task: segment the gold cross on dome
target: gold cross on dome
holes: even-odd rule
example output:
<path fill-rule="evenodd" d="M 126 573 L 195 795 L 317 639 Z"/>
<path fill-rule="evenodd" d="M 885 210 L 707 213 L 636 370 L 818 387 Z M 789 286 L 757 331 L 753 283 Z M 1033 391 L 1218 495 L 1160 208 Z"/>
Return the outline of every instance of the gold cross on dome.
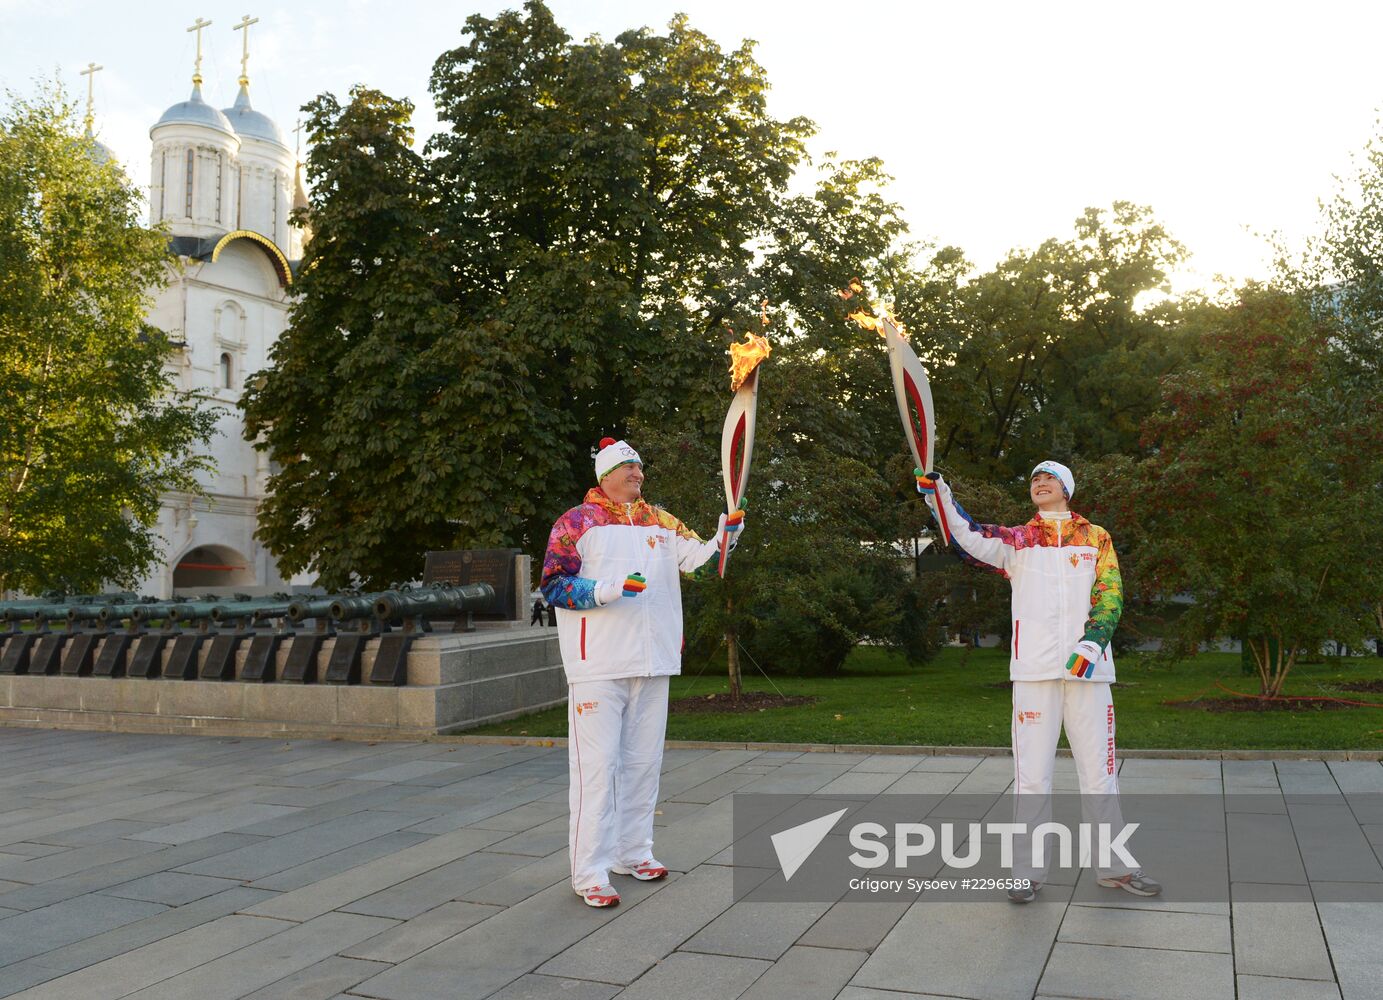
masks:
<path fill-rule="evenodd" d="M 86 132 L 90 135 L 94 122 L 94 73 L 105 69 L 91 61 L 86 69 L 80 71 L 80 75 L 88 76 L 88 94 L 85 121 Z"/>
<path fill-rule="evenodd" d="M 196 54 L 193 79 L 194 84 L 199 86 L 203 82 L 200 72 L 202 57 L 202 30 L 213 23 L 198 16 L 197 21 L 185 30 L 189 33 L 196 32 Z"/>
<path fill-rule="evenodd" d="M 243 16 L 242 20 L 233 26 L 233 30 L 243 31 L 242 40 L 242 71 L 238 82 L 242 86 L 248 86 L 247 65 L 249 56 L 248 51 L 248 26 L 259 22 L 258 18 L 251 18 L 248 14 Z"/>

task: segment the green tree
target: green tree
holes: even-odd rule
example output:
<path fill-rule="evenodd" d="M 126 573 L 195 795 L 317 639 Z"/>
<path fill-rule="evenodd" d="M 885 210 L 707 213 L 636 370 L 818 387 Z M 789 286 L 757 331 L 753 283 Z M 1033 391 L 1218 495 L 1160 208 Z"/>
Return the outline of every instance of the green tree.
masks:
<path fill-rule="evenodd" d="M 59 87 L 45 84 L 32 100 L 11 93 L 0 121 L 0 590 L 95 590 L 107 583 L 130 585 L 162 555 L 153 527 L 164 491 L 200 492 L 195 475 L 208 465 L 197 453 L 213 432 L 215 415 L 178 390 L 165 366 L 171 350 L 166 335 L 145 323 L 153 291 L 165 284 L 171 262 L 165 235 L 140 225 L 141 196 L 115 164 L 103 163 Z"/>
<path fill-rule="evenodd" d="M 720 484 L 719 439 L 728 396 L 724 347 L 738 330 L 758 330 L 766 314 L 774 353 L 762 371 L 755 461 L 749 489 L 749 525 L 726 578 L 702 585 L 688 595 L 689 657 L 705 658 L 724 642 L 735 689 L 734 651 L 741 647 L 766 671 L 829 673 L 839 671 L 853 646 L 867 640 L 921 660 L 932 646 L 928 608 L 909 573 L 909 556 L 897 543 L 917 536 L 927 514 L 914 493 L 882 339 L 844 318 L 869 292 L 843 303 L 839 292 L 854 276 L 875 289 L 893 280 L 912 256 L 897 207 L 884 196 L 887 180 L 878 161 L 825 160 L 813 190 L 783 200 L 773 232 L 748 280 L 757 283 L 750 301 L 771 302 L 770 309 L 735 309 L 713 355 L 717 362 L 680 411 L 677 423 L 637 422 L 632 426 L 650 463 L 650 493 L 682 515 L 710 525 L 725 503 Z"/>
<path fill-rule="evenodd" d="M 1141 425 L 1157 404 L 1159 379 L 1181 363 L 1186 345 L 1177 336 L 1176 307 L 1148 308 L 1145 297 L 1164 287 L 1167 273 L 1186 253 L 1144 207 L 1118 201 L 1110 210 L 1088 209 L 1075 221 L 1075 234 L 1068 240 L 1049 239 L 1032 251 L 1014 251 L 993 270 L 967 279 L 968 267 L 956 249 L 944 249 L 910 281 L 898 287 L 897 311 L 917 332 L 919 351 L 933 376 L 938 418 L 937 455 L 941 469 L 1016 484 L 1044 457 L 1068 462 L 1114 454 L 1141 454 Z"/>
<path fill-rule="evenodd" d="M 1207 307 L 1195 320 L 1201 360 L 1163 385 L 1161 405 L 1144 430 L 1155 450 L 1130 479 L 1126 503 L 1143 526 L 1142 568 L 1148 589 L 1163 596 L 1188 595 L 1193 599 L 1176 623 L 1176 650 L 1186 654 L 1225 636 L 1242 637 L 1252 650 L 1263 694 L 1276 696 L 1301 652 L 1316 651 L 1327 638 L 1348 642 L 1360 637 L 1366 595 L 1374 575 L 1368 554 L 1379 542 L 1378 451 L 1383 442 L 1375 416 L 1357 408 L 1333 377 L 1339 326 L 1331 315 L 1312 312 L 1308 298 L 1282 289 L 1248 287 L 1231 307 Z"/>
<path fill-rule="evenodd" d="M 1378 135 L 1355 158 L 1355 169 L 1340 182 L 1332 198 L 1324 204 L 1322 233 L 1309 243 L 1301 258 L 1284 262 L 1282 277 L 1311 299 L 1316 312 L 1337 327 L 1329 357 L 1333 387 L 1347 415 L 1377 413 L 1380 407 L 1380 380 L 1383 376 L 1383 134 Z M 1383 577 L 1375 573 L 1364 594 L 1366 625 L 1383 651 Z M 1362 481 L 1376 485 L 1367 495 L 1378 501 L 1377 484 L 1383 483 L 1383 449 L 1367 436 L 1359 442 L 1358 459 L 1373 459 L 1373 473 L 1362 473 Z M 1361 536 L 1382 519 L 1383 511 L 1376 508 L 1362 513 Z M 1377 551 L 1378 539 L 1374 535 L 1370 551 Z M 1360 537 L 1361 546 L 1368 548 L 1369 538 Z"/>
<path fill-rule="evenodd" d="M 719 365 L 721 321 L 738 306 L 758 305 L 754 247 L 770 232 L 809 127 L 805 121 L 777 122 L 765 110 L 766 79 L 748 44 L 728 53 L 678 17 L 663 36 L 646 30 L 574 44 L 543 4 L 532 1 L 521 11 L 467 19 L 464 44 L 439 57 L 431 84 L 443 125 L 424 157 L 411 151 L 408 104 L 360 89 L 344 108 L 327 94 L 312 104 L 312 239 L 291 327 L 247 403 L 247 429 L 280 465 L 259 534 L 290 570 L 315 565 L 324 583 L 383 583 L 417 574 L 427 547 L 505 543 L 540 555 L 552 522 L 590 483 L 590 447 L 605 434 L 623 435 L 633 418 L 676 420 L 679 408 Z"/>
<path fill-rule="evenodd" d="M 310 215 L 313 234 L 306 248 L 289 326 L 271 350 L 269 367 L 249 383 L 243 399 L 247 436 L 279 463 L 260 512 L 259 533 L 288 574 L 313 569 L 324 587 L 381 586 L 417 575 L 425 550 L 448 547 L 457 534 L 445 490 L 456 487 L 458 470 L 484 460 L 472 444 L 502 407 L 502 385 L 492 384 L 488 359 L 474 347 L 479 333 L 462 323 L 443 293 L 448 277 L 428 213 L 435 203 L 425 161 L 412 149 L 411 104 L 359 86 L 345 106 L 326 93 L 306 106 L 312 147 L 307 166 L 312 188 Z M 458 418 L 445 399 L 468 392 L 475 408 Z M 480 400 L 490 388 L 495 394 L 483 409 Z M 473 534 L 484 536 L 485 526 L 477 523 Z"/>

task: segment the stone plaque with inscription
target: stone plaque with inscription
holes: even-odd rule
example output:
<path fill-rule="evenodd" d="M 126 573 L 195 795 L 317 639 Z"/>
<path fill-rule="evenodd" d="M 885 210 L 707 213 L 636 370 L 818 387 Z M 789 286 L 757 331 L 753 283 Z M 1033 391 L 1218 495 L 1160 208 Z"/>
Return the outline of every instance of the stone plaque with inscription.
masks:
<path fill-rule="evenodd" d="M 495 590 L 495 597 L 492 605 L 475 613 L 476 618 L 492 620 L 515 620 L 515 608 L 519 606 L 515 589 L 521 582 L 516 580 L 516 561 L 522 550 L 517 548 L 437 551 L 426 552 L 423 584 L 441 583 L 451 585 L 462 585 L 474 583 L 487 583 Z M 526 593 L 528 581 L 523 579 L 522 584 Z"/>

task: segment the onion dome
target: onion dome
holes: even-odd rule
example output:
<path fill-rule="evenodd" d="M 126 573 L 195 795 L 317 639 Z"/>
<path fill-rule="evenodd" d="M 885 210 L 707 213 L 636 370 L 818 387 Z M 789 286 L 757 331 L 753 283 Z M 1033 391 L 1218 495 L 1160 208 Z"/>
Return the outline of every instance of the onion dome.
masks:
<path fill-rule="evenodd" d="M 165 125 L 176 124 L 190 124 L 199 125 L 234 136 L 235 131 L 225 114 L 205 102 L 202 96 L 200 83 L 195 83 L 189 100 L 174 105 L 164 112 L 154 127 L 158 128 Z"/>
<path fill-rule="evenodd" d="M 282 132 L 273 120 L 266 115 L 252 108 L 248 91 L 248 84 L 242 80 L 240 89 L 233 106 L 224 110 L 224 115 L 235 132 L 242 138 L 252 138 L 272 143 L 287 151 L 288 147 Z"/>

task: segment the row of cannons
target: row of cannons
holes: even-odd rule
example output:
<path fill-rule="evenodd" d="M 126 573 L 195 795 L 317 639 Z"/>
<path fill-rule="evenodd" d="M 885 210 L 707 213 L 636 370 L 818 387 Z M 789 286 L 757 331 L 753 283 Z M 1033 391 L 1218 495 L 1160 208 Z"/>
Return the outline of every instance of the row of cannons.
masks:
<path fill-rule="evenodd" d="M 0 602 L 0 674 L 124 677 L 257 682 L 405 685 L 408 651 L 415 638 L 431 629 L 430 620 L 453 619 L 458 630 L 473 631 L 473 614 L 493 609 L 496 591 L 487 583 L 473 584 L 317 597 L 213 598 L 140 603 L 137 594 L 117 594 L 50 600 Z M 367 643 L 378 640 L 370 676 L 362 680 L 362 654 Z M 324 670 L 319 670 L 319 655 L 327 639 L 335 639 Z M 289 649 L 282 671 L 278 671 L 279 650 L 286 643 Z M 247 648 L 237 674 L 237 661 L 243 645 Z"/>

